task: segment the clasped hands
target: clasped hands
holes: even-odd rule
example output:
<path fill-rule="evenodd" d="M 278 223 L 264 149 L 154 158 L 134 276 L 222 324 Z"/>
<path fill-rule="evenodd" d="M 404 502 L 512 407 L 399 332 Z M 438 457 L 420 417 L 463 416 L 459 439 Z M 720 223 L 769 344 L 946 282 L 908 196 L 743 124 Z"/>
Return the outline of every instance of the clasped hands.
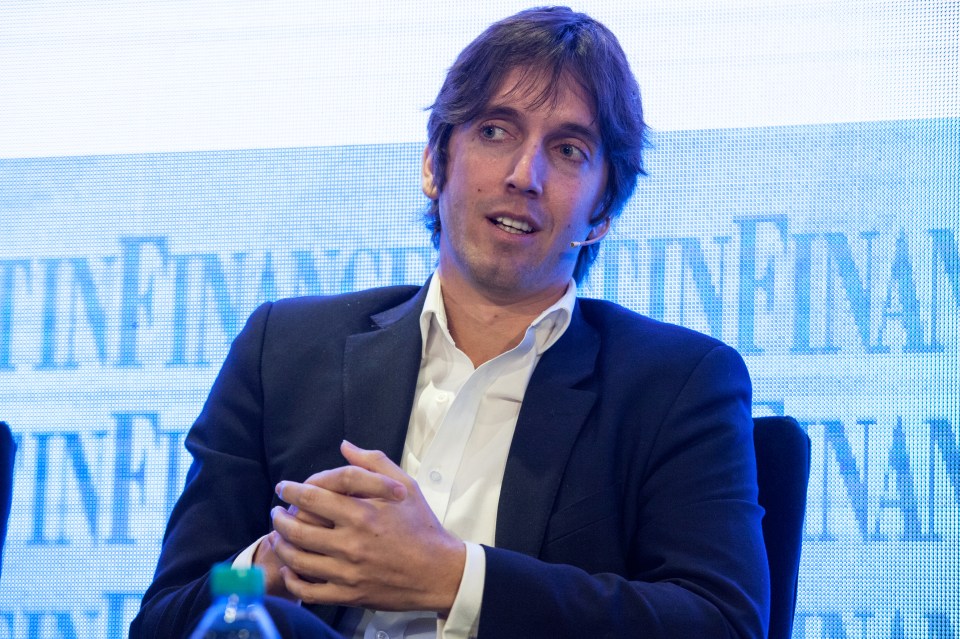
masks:
<path fill-rule="evenodd" d="M 267 593 L 311 603 L 347 605 L 383 610 L 432 610 L 445 617 L 451 608 L 462 578 L 466 553 L 463 542 L 442 527 L 421 493 L 416 481 L 379 451 L 364 450 L 344 441 L 340 449 L 349 465 L 314 474 L 303 483 L 283 481 L 276 486 L 278 496 L 291 507 L 275 507 L 271 512 L 274 529 L 260 544 L 253 561 L 267 571 Z"/>

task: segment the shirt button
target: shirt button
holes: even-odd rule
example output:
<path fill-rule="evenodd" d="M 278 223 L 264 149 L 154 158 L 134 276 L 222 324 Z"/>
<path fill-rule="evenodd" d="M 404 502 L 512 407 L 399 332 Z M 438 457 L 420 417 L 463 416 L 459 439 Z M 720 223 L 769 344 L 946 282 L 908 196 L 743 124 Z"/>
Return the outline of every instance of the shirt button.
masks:
<path fill-rule="evenodd" d="M 446 403 L 449 399 L 451 394 L 444 392 L 437 394 L 436 399 L 437 403 Z"/>
<path fill-rule="evenodd" d="M 443 476 L 439 469 L 434 469 L 430 471 L 429 476 L 430 480 L 434 483 L 439 483 L 443 480 Z"/>
<path fill-rule="evenodd" d="M 390 639 L 390 637 L 388 633 L 384 631 L 380 630 L 382 631 L 377 631 L 376 636 L 375 634 L 376 639 Z"/>

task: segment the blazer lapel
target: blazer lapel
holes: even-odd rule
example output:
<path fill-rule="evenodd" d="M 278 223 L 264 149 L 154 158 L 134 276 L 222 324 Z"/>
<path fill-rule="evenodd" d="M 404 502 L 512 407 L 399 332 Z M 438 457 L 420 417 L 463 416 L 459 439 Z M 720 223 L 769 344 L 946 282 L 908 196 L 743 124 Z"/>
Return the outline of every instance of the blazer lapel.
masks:
<path fill-rule="evenodd" d="M 577 303 L 570 325 L 559 341 L 544 353 L 533 374 L 524 397 L 506 466 L 499 503 L 496 530 L 496 546 L 535 556 L 539 554 L 554 501 L 573 445 L 596 399 L 596 392 L 573 388 L 593 372 L 600 344 L 599 335 L 583 318 Z"/>
<path fill-rule="evenodd" d="M 344 431 L 347 439 L 361 448 L 381 450 L 399 464 L 410 416 L 421 359 L 421 336 L 419 317 L 428 288 L 424 286 L 414 297 L 400 305 L 371 317 L 375 330 L 348 336 L 345 347 L 343 378 L 344 408 Z"/>

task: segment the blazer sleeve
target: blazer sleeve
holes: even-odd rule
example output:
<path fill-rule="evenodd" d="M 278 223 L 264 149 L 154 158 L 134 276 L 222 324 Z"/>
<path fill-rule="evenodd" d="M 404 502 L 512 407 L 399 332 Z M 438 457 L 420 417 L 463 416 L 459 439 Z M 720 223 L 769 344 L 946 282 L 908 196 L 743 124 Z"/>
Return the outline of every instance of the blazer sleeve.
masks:
<path fill-rule="evenodd" d="M 625 574 L 604 573 L 592 574 L 577 566 L 576 557 L 553 564 L 510 550 L 485 547 L 487 569 L 479 629 L 479 637 L 636 637 L 670 639 L 678 637 L 765 638 L 769 605 L 769 579 L 761 529 L 762 510 L 758 505 L 750 407 L 750 379 L 740 356 L 731 348 L 717 344 L 698 361 L 667 405 L 644 460 L 625 478 L 628 488 L 622 492 L 629 502 L 620 504 L 621 530 L 629 531 L 625 539 L 610 538 L 609 545 L 624 555 Z M 632 429 L 635 424 L 621 423 L 617 428 Z M 596 552 L 584 547 L 582 553 Z"/>
<path fill-rule="evenodd" d="M 264 336 L 272 305 L 266 303 L 254 312 L 232 346 L 200 414 L 187 435 L 185 445 L 193 457 L 183 492 L 172 512 L 164 536 L 154 580 L 144 595 L 139 612 L 130 625 L 131 638 L 180 638 L 188 636 L 211 602 L 208 580 L 210 569 L 215 563 L 232 560 L 237 554 L 271 529 L 269 513 L 274 495 L 263 443 L 263 392 L 260 373 Z M 320 620 L 308 611 L 278 599 L 268 597 L 267 605 L 283 637 L 335 637 Z"/>

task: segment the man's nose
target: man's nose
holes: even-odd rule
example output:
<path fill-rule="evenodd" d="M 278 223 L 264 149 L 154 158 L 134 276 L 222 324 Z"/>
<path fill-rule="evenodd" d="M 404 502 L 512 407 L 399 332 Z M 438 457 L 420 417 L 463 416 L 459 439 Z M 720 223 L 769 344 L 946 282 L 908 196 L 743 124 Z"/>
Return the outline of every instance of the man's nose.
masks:
<path fill-rule="evenodd" d="M 528 195 L 540 196 L 543 191 L 543 180 L 548 169 L 545 164 L 545 151 L 541 143 L 532 141 L 518 148 L 512 159 L 512 165 L 506 181 L 508 189 L 516 190 Z"/>

